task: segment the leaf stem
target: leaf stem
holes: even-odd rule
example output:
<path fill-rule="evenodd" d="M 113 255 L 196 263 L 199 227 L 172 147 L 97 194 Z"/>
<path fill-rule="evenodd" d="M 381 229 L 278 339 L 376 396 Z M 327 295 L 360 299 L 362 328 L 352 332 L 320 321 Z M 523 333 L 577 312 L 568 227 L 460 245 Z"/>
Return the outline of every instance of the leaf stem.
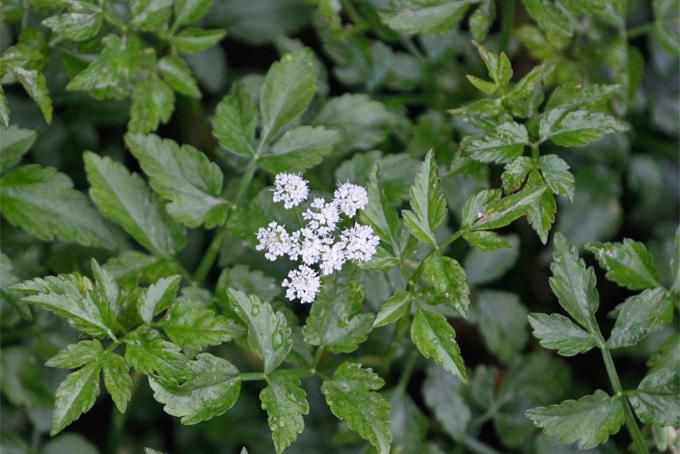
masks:
<path fill-rule="evenodd" d="M 251 381 L 264 380 L 266 379 L 266 375 L 262 372 L 248 372 L 246 373 L 240 373 L 239 376 L 240 381 Z"/>
<path fill-rule="evenodd" d="M 600 348 L 609 379 L 615 393 L 620 396 L 624 411 L 624 417 L 626 426 L 637 450 L 641 454 L 646 454 L 649 452 L 643 438 L 634 416 L 627 398 L 625 395 L 609 349 L 606 346 L 602 340 Z"/>
<path fill-rule="evenodd" d="M 401 374 L 397 386 L 397 392 L 403 392 L 406 388 L 413 372 L 419 356 L 415 351 L 411 353 Z"/>

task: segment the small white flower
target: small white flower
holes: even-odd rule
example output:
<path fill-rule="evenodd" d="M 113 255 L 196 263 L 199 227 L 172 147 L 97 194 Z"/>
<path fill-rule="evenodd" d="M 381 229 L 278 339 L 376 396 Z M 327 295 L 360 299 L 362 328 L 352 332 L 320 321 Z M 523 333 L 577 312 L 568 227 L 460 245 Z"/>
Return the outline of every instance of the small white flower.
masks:
<path fill-rule="evenodd" d="M 284 173 L 276 174 L 275 181 L 275 186 L 273 198 L 274 202 L 284 202 L 284 208 L 289 209 L 298 205 L 307 199 L 309 191 L 308 186 L 308 182 L 300 176 L 296 174 Z"/>
<path fill-rule="evenodd" d="M 318 235 L 317 232 L 309 228 L 303 228 L 298 231 L 294 232 L 291 236 L 289 255 L 292 260 L 302 259 L 305 264 L 310 265 L 318 263 L 321 259 L 322 252 L 328 248 L 333 243 L 333 239 L 327 236 Z"/>
<path fill-rule="evenodd" d="M 368 197 L 367 192 L 363 187 L 349 183 L 344 183 L 335 190 L 334 195 L 334 202 L 342 213 L 346 214 L 348 217 L 353 218 L 358 210 L 364 209 L 368 202 Z"/>
<path fill-rule="evenodd" d="M 273 221 L 265 228 L 260 228 L 257 233 L 257 239 L 259 242 L 256 247 L 256 250 L 261 251 L 265 250 L 265 257 L 267 260 L 274 261 L 278 257 L 282 256 L 288 253 L 291 247 L 290 236 L 284 227 Z"/>
<path fill-rule="evenodd" d="M 344 248 L 344 243 L 337 243 L 326 247 L 322 253 L 321 258 L 320 270 L 323 275 L 327 275 L 332 274 L 333 271 L 340 271 L 346 260 Z"/>
<path fill-rule="evenodd" d="M 309 303 L 313 302 L 320 288 L 320 279 L 318 274 L 311 268 L 302 264 L 298 269 L 292 270 L 288 273 L 288 278 L 282 282 L 282 287 L 287 288 L 286 295 L 287 299 L 291 300 L 299 299 L 301 303 Z"/>
<path fill-rule="evenodd" d="M 359 224 L 355 224 L 354 226 L 344 230 L 341 234 L 340 242 L 344 245 L 346 259 L 358 262 L 365 262 L 371 259 L 375 253 L 380 240 L 374 233 L 373 229 L 369 226 Z"/>
<path fill-rule="evenodd" d="M 302 215 L 303 219 L 308 222 L 308 228 L 316 232 L 318 235 L 323 236 L 330 234 L 336 227 L 336 225 L 339 221 L 339 214 L 337 206 L 333 203 L 328 203 L 322 198 L 317 197 L 313 201 L 311 205 Z"/>

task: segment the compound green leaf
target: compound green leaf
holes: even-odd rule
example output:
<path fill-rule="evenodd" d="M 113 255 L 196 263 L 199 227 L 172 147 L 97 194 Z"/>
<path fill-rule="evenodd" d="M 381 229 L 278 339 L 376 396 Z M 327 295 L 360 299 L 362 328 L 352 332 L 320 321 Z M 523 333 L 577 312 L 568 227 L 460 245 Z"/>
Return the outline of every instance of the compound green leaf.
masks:
<path fill-rule="evenodd" d="M 304 421 L 303 416 L 309 413 L 309 407 L 305 392 L 300 385 L 300 379 L 294 375 L 277 372 L 267 377 L 267 387 L 260 392 L 260 399 L 263 410 L 267 411 L 269 425 L 277 454 L 281 453 L 296 440 L 298 436 L 304 429 Z"/>
<path fill-rule="evenodd" d="M 455 340 L 455 332 L 444 316 L 427 311 L 420 308 L 416 311 L 414 319 L 411 326 L 411 339 L 423 356 L 428 359 L 432 358 L 436 363 L 461 380 L 466 382 L 467 376 L 463 360 L 460 354 L 460 350 Z"/>

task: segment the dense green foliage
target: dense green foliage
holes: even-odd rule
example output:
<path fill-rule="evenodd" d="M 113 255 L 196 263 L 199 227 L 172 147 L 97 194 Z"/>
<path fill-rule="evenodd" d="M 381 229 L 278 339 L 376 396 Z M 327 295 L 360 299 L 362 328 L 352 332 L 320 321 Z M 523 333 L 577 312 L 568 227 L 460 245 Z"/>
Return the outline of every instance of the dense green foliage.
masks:
<path fill-rule="evenodd" d="M 248 452 L 524 453 L 680 451 L 680 239 L 679 216 L 680 4 L 672 0 L 9 0 L 0 3 L 0 348 L 0 449 L 3 453 Z M 367 201 L 356 221 L 375 233 L 379 245 L 369 261 L 355 260 L 321 277 L 321 287 L 311 305 L 291 301 L 282 282 L 293 266 L 287 260 L 268 261 L 259 250 L 257 232 L 273 221 L 296 230 L 307 216 L 272 201 L 274 178 L 283 172 L 304 175 L 314 196 L 329 196 L 346 181 L 366 188 Z"/>

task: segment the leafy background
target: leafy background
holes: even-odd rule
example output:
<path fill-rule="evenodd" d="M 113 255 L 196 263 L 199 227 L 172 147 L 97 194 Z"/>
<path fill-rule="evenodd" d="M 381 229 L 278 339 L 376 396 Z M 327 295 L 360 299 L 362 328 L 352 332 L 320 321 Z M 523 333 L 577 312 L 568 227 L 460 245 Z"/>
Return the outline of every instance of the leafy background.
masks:
<path fill-rule="evenodd" d="M 39 201 L 31 211 L 13 201 L 11 177 L 2 176 L 2 328 L 2 452 L 141 452 L 145 446 L 171 452 L 238 452 L 244 445 L 252 452 L 272 452 L 271 433 L 260 401 L 261 381 L 243 381 L 239 398 L 227 413 L 189 427 L 165 413 L 142 376 L 133 375 L 134 397 L 123 414 L 103 392 L 90 411 L 53 439 L 49 438 L 55 392 L 67 372 L 42 366 L 61 349 L 78 341 L 78 333 L 57 317 L 42 310 L 28 311 L 7 286 L 33 277 L 75 272 L 91 275 L 91 257 L 113 271 L 113 251 L 133 248 L 127 235 L 97 214 L 85 195 L 74 196 L 67 176 L 81 195 L 101 180 L 123 173 L 108 158 L 150 178 L 153 190 L 168 203 L 158 214 L 160 225 L 168 215 L 191 229 L 183 247 L 179 225 L 161 242 L 136 240 L 157 258 L 177 257 L 131 279 L 148 284 L 178 268 L 197 271 L 204 288 L 223 292 L 237 283 L 266 301 L 276 300 L 287 267 L 267 262 L 252 250 L 255 229 L 275 213 L 260 190 L 272 182 L 269 173 L 257 172 L 245 195 L 238 188 L 252 145 L 233 142 L 234 131 L 220 129 L 230 104 L 258 94 L 265 74 L 286 53 L 295 52 L 294 96 L 301 105 L 304 137 L 316 137 L 318 145 L 303 157 L 263 159 L 261 167 L 270 172 L 316 166 L 306 174 L 315 190 L 330 191 L 345 178 L 366 185 L 377 160 L 388 204 L 404 208 L 421 161 L 437 158 L 427 184 L 438 173 L 447 204 L 446 221 L 436 230 L 415 235 L 426 244 L 430 236 L 445 238 L 461 225 L 462 204 L 475 192 L 507 185 L 502 165 L 524 148 L 526 133 L 543 138 L 536 122 L 512 126 L 506 136 L 484 136 L 512 117 L 485 104 L 464 108 L 478 99 L 505 99 L 514 117 L 532 117 L 556 86 L 567 86 L 562 102 L 612 116 L 586 141 L 584 129 L 598 122 L 586 117 L 577 134 L 540 145 L 541 156 L 555 153 L 569 164 L 575 179 L 573 203 L 567 188 L 557 197 L 555 226 L 592 266 L 597 264 L 586 243 L 631 238 L 644 243 L 654 258 L 659 282 L 669 287 L 680 193 L 678 169 L 678 3 L 671 1 L 384 1 L 222 0 L 197 8 L 208 14 L 171 15 L 163 1 L 57 2 L 3 1 L 0 69 L 3 93 L 2 122 L 16 125 L 2 131 L 2 170 L 8 170 L 30 148 L 21 165 L 57 168 L 61 175 L 45 169 L 30 196 Z M 391 403 L 392 449 L 397 452 L 569 452 L 578 448 L 559 444 L 539 431 L 523 413 L 528 409 L 611 389 L 597 348 L 566 360 L 540 346 L 527 321 L 528 312 L 562 313 L 549 285 L 551 254 L 550 227 L 539 214 L 533 229 L 524 218 L 498 230 L 511 246 L 486 253 L 457 240 L 445 252 L 464 266 L 471 297 L 468 319 L 447 312 L 469 375 L 467 385 L 417 355 L 401 324 L 373 330 L 352 357 L 376 372 L 386 382 L 380 393 Z M 301 381 L 309 406 L 302 433 L 288 452 L 369 452 L 372 448 L 333 416 L 322 396 L 347 382 L 310 377 Z M 677 365 L 678 317 L 633 345 L 613 352 L 624 389 L 635 389 L 651 364 Z M 194 154 L 204 192 L 176 199 L 172 181 L 153 180 L 154 156 L 170 162 L 175 146 L 137 133 L 151 132 L 202 151 L 215 165 Z M 261 370 L 261 361 L 249 341 L 224 343 L 228 336 L 191 346 L 192 337 L 170 339 L 197 352 L 209 345 L 212 355 L 231 360 L 240 371 Z M 366 296 L 362 312 L 376 312 L 404 281 L 396 272 L 354 270 Z M 597 321 L 605 334 L 615 325 L 608 313 L 642 287 L 616 285 L 595 265 L 600 301 Z M 365 374 L 352 393 L 372 402 L 382 380 Z M 625 451 L 631 440 L 623 429 L 596 449 L 603 452 Z M 672 432 L 650 423 L 642 431 L 651 446 L 662 446 Z M 512 87 L 534 68 L 541 68 L 541 84 L 513 93 Z M 288 303 L 275 306 L 293 319 L 305 320 L 310 308 Z M 231 219 L 220 249 L 210 248 L 213 229 Z M 338 365 L 342 352 L 355 350 L 341 345 L 321 360 L 329 367 Z M 185 286 L 184 300 L 202 300 L 206 293 Z M 223 191 L 231 201 L 243 198 L 245 209 L 220 201 Z M 199 214 L 190 208 L 205 205 L 205 194 L 217 201 Z M 200 266 L 206 255 L 217 254 L 215 267 Z M 130 180 L 131 198 L 141 197 L 140 184 Z M 579 84 L 617 86 L 588 91 Z M 428 250 L 418 247 L 413 260 L 420 261 Z M 509 56 L 513 72 L 508 72 L 501 50 Z M 358 372 L 339 368 L 339 379 Z M 272 96 L 286 90 L 274 85 Z"/>

